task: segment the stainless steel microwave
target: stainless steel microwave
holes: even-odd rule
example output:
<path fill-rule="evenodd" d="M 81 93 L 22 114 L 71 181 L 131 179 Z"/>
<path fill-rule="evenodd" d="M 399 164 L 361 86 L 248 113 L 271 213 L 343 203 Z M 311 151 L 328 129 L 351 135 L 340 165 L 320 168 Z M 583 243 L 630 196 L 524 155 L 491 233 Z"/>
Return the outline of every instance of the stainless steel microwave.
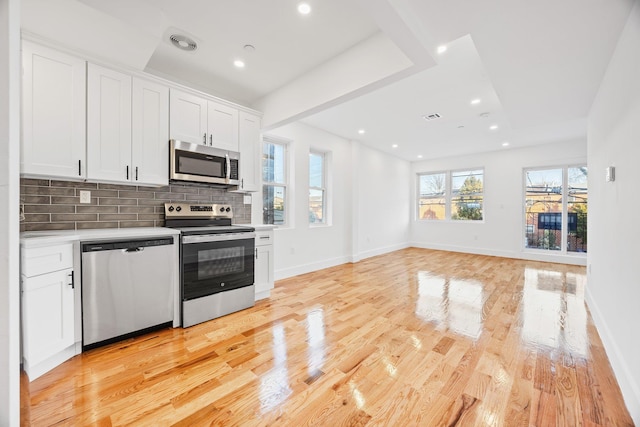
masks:
<path fill-rule="evenodd" d="M 198 144 L 175 140 L 170 140 L 170 171 L 169 176 L 170 180 L 175 181 L 206 183 L 229 187 L 239 185 L 239 167 L 240 153 L 219 149 Z"/>

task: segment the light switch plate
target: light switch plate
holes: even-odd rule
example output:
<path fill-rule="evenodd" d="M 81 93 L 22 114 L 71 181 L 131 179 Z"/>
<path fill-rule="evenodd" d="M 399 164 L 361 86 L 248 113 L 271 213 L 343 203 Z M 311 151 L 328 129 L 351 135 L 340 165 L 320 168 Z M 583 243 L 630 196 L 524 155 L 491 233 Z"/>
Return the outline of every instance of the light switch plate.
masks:
<path fill-rule="evenodd" d="M 611 166 L 606 168 L 606 182 L 614 182 L 615 180 L 615 167 Z"/>
<path fill-rule="evenodd" d="M 87 190 L 81 190 L 80 193 L 80 203 L 87 204 L 91 203 L 91 192 Z"/>
<path fill-rule="evenodd" d="M 252 202 L 252 196 L 250 195 L 246 195 L 245 194 L 243 203 L 246 205 L 250 205 Z"/>

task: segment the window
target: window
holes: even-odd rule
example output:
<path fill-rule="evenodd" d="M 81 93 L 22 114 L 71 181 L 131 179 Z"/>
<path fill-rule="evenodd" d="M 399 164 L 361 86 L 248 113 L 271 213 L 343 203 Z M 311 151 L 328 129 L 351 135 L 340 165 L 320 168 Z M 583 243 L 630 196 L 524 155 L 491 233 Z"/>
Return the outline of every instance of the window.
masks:
<path fill-rule="evenodd" d="M 459 171 L 451 173 L 452 189 L 451 212 L 451 219 L 456 220 L 483 220 L 483 170 L 474 170 L 472 171 Z"/>
<path fill-rule="evenodd" d="M 287 210 L 287 144 L 278 142 L 265 137 L 263 144 L 262 163 L 263 199 L 263 224 L 269 224 L 282 225 L 286 224 Z"/>
<path fill-rule="evenodd" d="M 309 157 L 309 224 L 326 224 L 326 162 L 324 153 L 316 152 L 310 152 Z"/>
<path fill-rule="evenodd" d="M 529 248 L 558 251 L 575 252 L 587 252 L 587 179 L 588 175 L 586 166 L 525 170 L 525 247 Z"/>
<path fill-rule="evenodd" d="M 418 218 L 428 220 L 445 220 L 443 219 L 478 221 L 483 220 L 483 195 L 484 189 L 482 168 L 473 170 L 418 174 Z"/>
<path fill-rule="evenodd" d="M 435 173 L 433 174 L 423 174 L 419 175 L 419 219 L 425 219 L 440 220 L 446 218 L 446 194 L 445 190 L 446 182 L 446 173 Z"/>

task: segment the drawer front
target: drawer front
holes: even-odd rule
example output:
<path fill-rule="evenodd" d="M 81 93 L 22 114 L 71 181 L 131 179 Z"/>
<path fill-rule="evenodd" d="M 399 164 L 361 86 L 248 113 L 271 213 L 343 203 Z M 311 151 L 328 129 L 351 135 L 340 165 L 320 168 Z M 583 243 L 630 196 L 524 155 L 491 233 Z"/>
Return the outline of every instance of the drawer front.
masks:
<path fill-rule="evenodd" d="M 33 277 L 42 274 L 62 270 L 73 267 L 73 243 L 43 247 L 29 248 L 22 249 L 21 259 L 21 263 L 22 274 L 27 277 Z"/>
<path fill-rule="evenodd" d="M 273 231 L 256 231 L 255 244 L 257 246 L 272 245 L 273 243 Z"/>

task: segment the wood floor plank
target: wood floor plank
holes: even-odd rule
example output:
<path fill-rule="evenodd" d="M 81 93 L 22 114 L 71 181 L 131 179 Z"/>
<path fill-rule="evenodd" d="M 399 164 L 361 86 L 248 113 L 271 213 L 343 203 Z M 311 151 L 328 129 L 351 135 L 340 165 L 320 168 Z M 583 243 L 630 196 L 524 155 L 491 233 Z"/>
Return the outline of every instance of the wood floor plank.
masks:
<path fill-rule="evenodd" d="M 365 426 L 415 425 L 424 426 L 559 426 L 633 426 L 593 322 L 584 302 L 586 275 L 582 267 L 411 248 L 278 281 L 270 299 L 258 302 L 255 307 L 185 329 L 166 329 L 80 354 L 31 383 L 23 372 L 21 380 L 21 419 L 24 426 L 79 425 L 120 426 L 130 425 L 223 426 Z"/>

